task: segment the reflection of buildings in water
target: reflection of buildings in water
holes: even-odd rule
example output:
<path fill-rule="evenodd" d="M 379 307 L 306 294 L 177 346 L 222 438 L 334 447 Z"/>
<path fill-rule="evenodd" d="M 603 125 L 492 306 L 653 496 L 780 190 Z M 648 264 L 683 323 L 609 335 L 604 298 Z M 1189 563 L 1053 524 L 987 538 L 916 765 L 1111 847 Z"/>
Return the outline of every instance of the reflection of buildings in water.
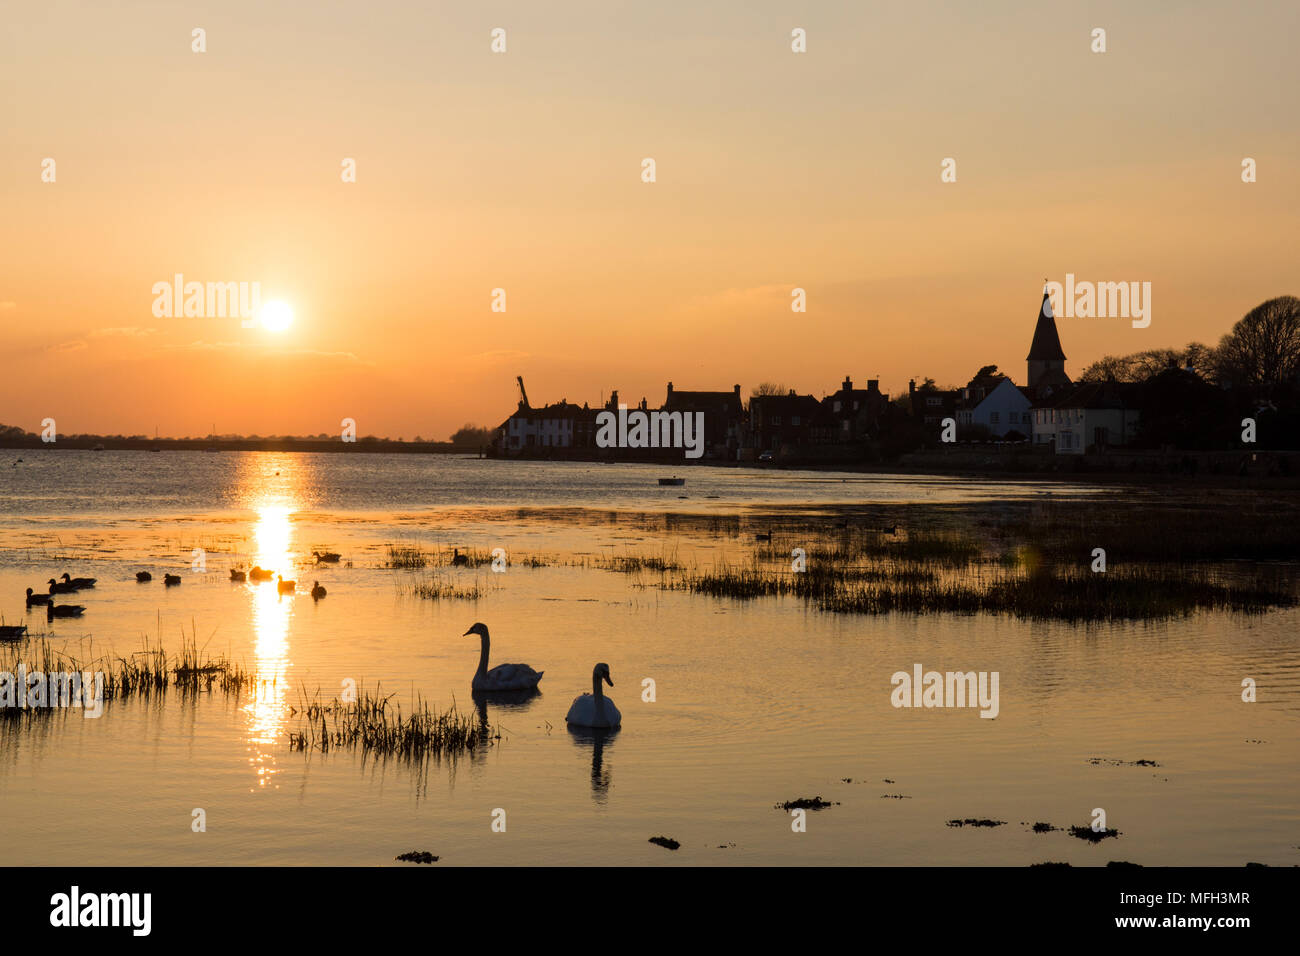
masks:
<path fill-rule="evenodd" d="M 568 725 L 569 732 L 579 749 L 588 744 L 592 747 L 591 770 L 591 784 L 593 801 L 599 804 L 607 802 L 609 789 L 612 785 L 612 773 L 604 764 L 604 752 L 607 745 L 612 747 L 614 739 L 620 728 L 584 728 Z"/>

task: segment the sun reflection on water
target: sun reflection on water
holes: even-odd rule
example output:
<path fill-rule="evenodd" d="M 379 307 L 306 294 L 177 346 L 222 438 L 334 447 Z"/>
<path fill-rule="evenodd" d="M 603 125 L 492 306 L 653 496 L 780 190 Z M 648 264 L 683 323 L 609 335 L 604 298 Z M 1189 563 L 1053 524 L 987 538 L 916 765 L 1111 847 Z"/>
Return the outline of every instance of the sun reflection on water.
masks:
<path fill-rule="evenodd" d="M 254 582 L 250 579 L 245 586 L 252 601 L 252 622 L 254 633 L 255 696 L 242 708 L 248 717 L 247 746 L 249 761 L 257 777 L 256 788 L 275 788 L 276 765 L 275 750 L 283 735 L 287 714 L 289 643 L 295 600 L 293 594 L 280 595 L 275 581 Z M 248 564 L 269 570 L 289 580 L 294 580 L 293 516 L 297 509 L 294 461 L 278 456 L 249 456 L 259 459 L 241 478 L 241 493 L 257 516 L 252 528 L 252 549 Z"/>

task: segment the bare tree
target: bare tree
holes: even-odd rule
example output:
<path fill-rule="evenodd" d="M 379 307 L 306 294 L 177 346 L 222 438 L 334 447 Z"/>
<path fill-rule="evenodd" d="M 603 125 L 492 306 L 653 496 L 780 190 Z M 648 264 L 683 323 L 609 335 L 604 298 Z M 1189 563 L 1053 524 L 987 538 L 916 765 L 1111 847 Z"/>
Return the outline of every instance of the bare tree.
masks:
<path fill-rule="evenodd" d="M 782 396 L 787 395 L 789 391 L 784 384 L 768 382 L 762 382 L 752 388 L 750 397 Z"/>
<path fill-rule="evenodd" d="M 1283 387 L 1294 387 L 1300 372 L 1300 298 L 1293 296 L 1281 296 L 1262 303 L 1245 315 L 1222 339 L 1216 352 L 1216 366 L 1221 382 L 1240 387 L 1256 387 L 1271 391 Z"/>

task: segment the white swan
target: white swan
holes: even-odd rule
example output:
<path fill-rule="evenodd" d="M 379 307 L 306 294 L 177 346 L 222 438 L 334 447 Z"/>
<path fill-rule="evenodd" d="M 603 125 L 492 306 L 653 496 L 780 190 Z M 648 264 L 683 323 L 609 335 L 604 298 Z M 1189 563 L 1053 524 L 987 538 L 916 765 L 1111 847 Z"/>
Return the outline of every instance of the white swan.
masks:
<path fill-rule="evenodd" d="M 615 728 L 621 724 L 621 715 L 611 699 L 603 696 L 601 683 L 603 678 L 612 688 L 613 684 L 607 663 L 597 663 L 593 671 L 593 690 L 591 694 L 583 694 L 574 699 L 566 717 L 566 722 L 571 725 L 595 728 Z"/>
<path fill-rule="evenodd" d="M 472 689 L 476 691 L 517 691 L 534 689 L 544 674 L 525 664 L 511 663 L 502 664 L 488 670 L 490 640 L 487 626 L 481 623 L 475 623 L 463 636 L 478 634 L 481 639 L 481 652 L 479 665 L 472 682 Z"/>

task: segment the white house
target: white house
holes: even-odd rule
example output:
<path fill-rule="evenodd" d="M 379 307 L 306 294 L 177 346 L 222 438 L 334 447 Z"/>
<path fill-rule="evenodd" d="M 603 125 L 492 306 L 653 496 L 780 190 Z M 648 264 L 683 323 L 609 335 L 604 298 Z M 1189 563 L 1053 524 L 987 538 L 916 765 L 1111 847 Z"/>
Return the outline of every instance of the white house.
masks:
<path fill-rule="evenodd" d="M 991 435 L 999 438 L 1011 431 L 1018 431 L 1026 437 L 1031 436 L 1032 428 L 1031 401 L 1009 378 L 1002 378 L 994 387 L 982 394 L 969 387 L 963 390 L 964 407 L 957 409 L 957 420 L 960 425 L 980 425 L 986 427 Z"/>
<path fill-rule="evenodd" d="M 1136 404 L 1135 386 L 1111 381 L 1084 384 L 1058 397 L 1048 405 L 1035 407 L 1033 439 L 1035 444 L 1055 443 L 1056 454 L 1083 454 L 1091 448 L 1097 450 L 1128 445 L 1136 438 L 1141 415 Z"/>

